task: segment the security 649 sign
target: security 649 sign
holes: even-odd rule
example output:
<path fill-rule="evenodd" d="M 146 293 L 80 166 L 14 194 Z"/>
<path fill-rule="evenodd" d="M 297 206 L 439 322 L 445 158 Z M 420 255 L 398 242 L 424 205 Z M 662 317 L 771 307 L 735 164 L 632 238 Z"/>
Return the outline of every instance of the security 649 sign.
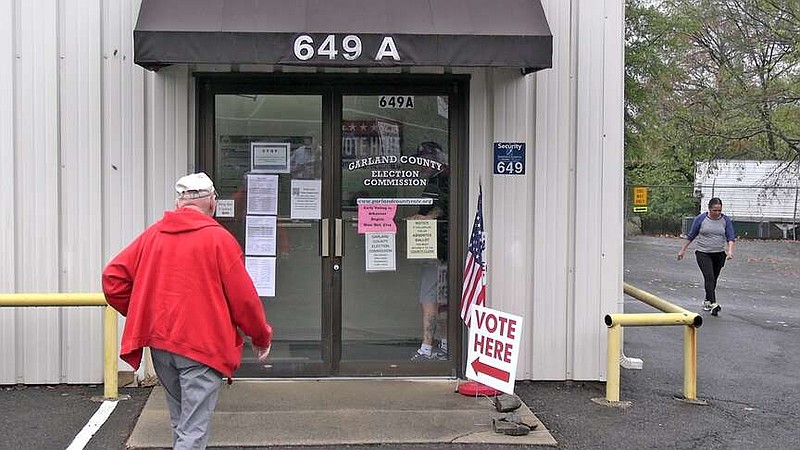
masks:
<path fill-rule="evenodd" d="M 502 142 L 494 142 L 494 174 L 507 175 L 525 175 L 525 153 L 526 143 Z"/>

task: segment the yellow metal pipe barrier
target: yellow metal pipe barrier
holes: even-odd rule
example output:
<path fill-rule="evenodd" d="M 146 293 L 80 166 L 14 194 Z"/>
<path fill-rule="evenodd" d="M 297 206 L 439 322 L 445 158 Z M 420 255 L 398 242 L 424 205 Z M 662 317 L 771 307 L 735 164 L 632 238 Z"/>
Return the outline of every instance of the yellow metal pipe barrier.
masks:
<path fill-rule="evenodd" d="M 695 314 L 683 308 L 668 302 L 650 293 L 635 287 L 626 283 L 623 283 L 623 292 L 628 295 L 653 307 L 661 311 L 668 313 L 680 313 Z"/>
<path fill-rule="evenodd" d="M 635 314 L 611 314 L 605 316 L 605 322 L 607 326 L 617 325 L 624 326 L 658 326 L 685 325 L 700 326 L 702 323 L 702 317 L 694 313 L 637 313 Z"/>
<path fill-rule="evenodd" d="M 104 399 L 113 400 L 119 399 L 118 390 L 117 325 L 118 316 L 116 310 L 107 305 L 104 295 L 100 293 L 54 293 L 50 294 L 40 293 L 17 293 L 13 294 L 0 294 L 0 307 L 66 307 L 89 306 L 104 306 L 104 349 L 103 353 L 104 365 Z"/>
<path fill-rule="evenodd" d="M 103 293 L 15 293 L 13 294 L 0 294 L 0 306 L 15 307 L 52 307 L 75 306 L 106 306 L 107 304 Z"/>
<path fill-rule="evenodd" d="M 621 354 L 622 326 L 659 326 L 680 325 L 684 326 L 684 362 L 683 367 L 684 375 L 683 392 L 685 400 L 692 403 L 706 404 L 696 398 L 696 360 L 697 328 L 702 325 L 702 316 L 670 303 L 652 294 L 624 283 L 623 290 L 625 294 L 629 295 L 664 312 L 661 313 L 613 314 L 606 315 L 604 319 L 605 323 L 609 328 L 608 337 L 606 399 L 593 399 L 595 402 L 613 406 L 626 406 L 630 403 L 619 401 L 620 377 L 619 356 Z"/>

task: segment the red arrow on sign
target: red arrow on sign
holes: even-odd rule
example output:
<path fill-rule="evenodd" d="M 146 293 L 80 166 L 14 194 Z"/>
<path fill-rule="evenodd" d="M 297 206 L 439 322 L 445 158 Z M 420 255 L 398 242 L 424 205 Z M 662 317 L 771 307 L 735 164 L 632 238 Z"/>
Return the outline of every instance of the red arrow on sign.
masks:
<path fill-rule="evenodd" d="M 477 373 L 483 373 L 493 378 L 506 382 L 508 382 L 510 378 L 510 373 L 502 370 L 493 366 L 480 362 L 478 357 L 471 364 L 473 370 Z"/>

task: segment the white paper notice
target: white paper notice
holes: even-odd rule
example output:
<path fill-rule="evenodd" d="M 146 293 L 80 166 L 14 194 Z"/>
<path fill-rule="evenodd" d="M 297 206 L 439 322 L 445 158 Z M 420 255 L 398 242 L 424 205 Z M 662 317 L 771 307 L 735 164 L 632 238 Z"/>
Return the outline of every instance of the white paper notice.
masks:
<path fill-rule="evenodd" d="M 277 220 L 276 216 L 252 216 L 248 215 L 246 219 L 245 254 L 249 256 L 269 256 L 276 255 Z"/>
<path fill-rule="evenodd" d="M 407 259 L 433 259 L 437 258 L 437 233 L 436 220 L 407 220 Z"/>
<path fill-rule="evenodd" d="M 248 174 L 247 179 L 247 214 L 266 214 L 277 215 L 278 185 L 278 175 L 262 175 Z"/>
<path fill-rule="evenodd" d="M 366 269 L 367 272 L 388 271 L 396 271 L 396 255 L 395 234 L 391 233 L 365 233 Z"/>
<path fill-rule="evenodd" d="M 251 142 L 251 170 L 255 172 L 280 173 L 290 173 L 290 143 Z"/>
<path fill-rule="evenodd" d="M 235 200 L 231 199 L 218 199 L 216 203 L 215 217 L 235 217 Z"/>
<path fill-rule="evenodd" d="M 256 257 L 246 256 L 245 261 L 246 269 L 254 283 L 259 296 L 264 297 L 275 297 L 275 281 L 276 261 L 276 257 Z"/>
<path fill-rule="evenodd" d="M 321 219 L 321 180 L 305 180 L 293 179 L 291 182 L 291 219 Z"/>

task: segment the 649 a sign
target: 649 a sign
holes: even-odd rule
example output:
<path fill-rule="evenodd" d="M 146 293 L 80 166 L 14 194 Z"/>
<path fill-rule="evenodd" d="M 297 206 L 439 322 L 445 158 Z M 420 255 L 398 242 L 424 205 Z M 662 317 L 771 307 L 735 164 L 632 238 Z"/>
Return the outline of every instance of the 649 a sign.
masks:
<path fill-rule="evenodd" d="M 480 306 L 474 306 L 472 314 L 469 331 L 468 352 L 466 372 L 466 377 L 483 384 L 509 394 L 513 394 L 522 328 L 523 317 Z"/>
<path fill-rule="evenodd" d="M 505 175 L 525 175 L 525 156 L 526 144 L 517 142 L 494 142 L 494 174 Z"/>

